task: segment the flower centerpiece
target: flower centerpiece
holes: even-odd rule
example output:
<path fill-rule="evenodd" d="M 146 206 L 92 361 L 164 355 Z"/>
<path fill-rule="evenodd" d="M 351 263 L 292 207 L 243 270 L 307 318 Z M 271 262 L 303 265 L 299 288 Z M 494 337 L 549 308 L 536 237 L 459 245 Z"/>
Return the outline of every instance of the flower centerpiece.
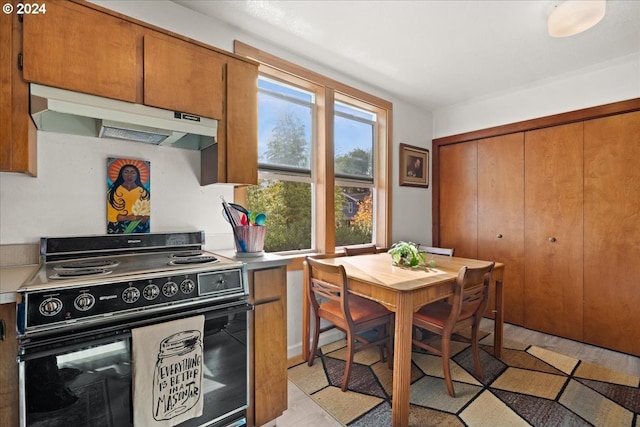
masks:
<path fill-rule="evenodd" d="M 419 251 L 418 245 L 412 242 L 399 241 L 399 242 L 393 244 L 387 253 L 391 254 L 393 265 L 415 267 L 426 261 L 425 254 Z"/>

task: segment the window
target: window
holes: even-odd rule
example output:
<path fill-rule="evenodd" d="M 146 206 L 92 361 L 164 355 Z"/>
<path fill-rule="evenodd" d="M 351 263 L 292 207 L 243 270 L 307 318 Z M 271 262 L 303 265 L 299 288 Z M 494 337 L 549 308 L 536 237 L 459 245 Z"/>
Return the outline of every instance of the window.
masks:
<path fill-rule="evenodd" d="M 335 246 L 343 246 L 364 243 L 373 243 L 373 198 L 376 193 L 372 191 L 374 179 L 373 167 L 374 155 L 376 114 L 362 110 L 342 102 L 336 101 L 334 105 L 334 163 L 335 185 L 335 203 L 343 208 L 336 210 L 335 226 Z"/>
<path fill-rule="evenodd" d="M 391 104 L 387 102 L 235 41 L 235 52 L 260 62 L 258 86 L 258 106 L 259 184 L 236 191 L 236 199 L 249 209 L 266 212 L 268 219 L 265 252 L 334 252 L 337 247 L 359 243 L 375 243 L 380 246 L 388 246 L 390 168 L 389 161 Z"/>

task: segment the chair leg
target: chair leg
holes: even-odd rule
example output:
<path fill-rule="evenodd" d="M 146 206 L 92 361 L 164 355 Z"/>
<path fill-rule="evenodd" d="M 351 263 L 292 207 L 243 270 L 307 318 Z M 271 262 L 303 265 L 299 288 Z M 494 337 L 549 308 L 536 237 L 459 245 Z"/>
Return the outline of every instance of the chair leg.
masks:
<path fill-rule="evenodd" d="M 475 368 L 476 375 L 478 379 L 482 379 L 483 375 L 482 368 L 480 363 L 479 346 L 478 337 L 479 327 L 476 323 L 472 328 L 472 349 Z"/>
<path fill-rule="evenodd" d="M 307 359 L 308 366 L 312 366 L 316 355 L 318 345 L 320 329 L 320 319 L 316 315 L 314 325 L 314 334 L 311 349 Z"/>
<path fill-rule="evenodd" d="M 441 354 L 443 366 L 443 371 L 447 388 L 448 393 L 451 397 L 455 397 L 455 393 L 452 381 L 450 369 L 450 336 L 443 336 L 442 341 Z"/>
<path fill-rule="evenodd" d="M 393 365 L 394 361 L 393 359 L 394 355 L 394 349 L 393 345 L 394 345 L 393 339 L 394 331 L 394 326 L 393 317 L 391 317 L 388 323 L 387 328 L 387 344 L 386 342 L 387 350 L 387 363 L 389 369 L 393 369 Z"/>
<path fill-rule="evenodd" d="M 347 389 L 351 368 L 353 356 L 353 344 L 354 346 L 352 335 L 347 331 L 347 357 L 341 390 L 345 392 Z"/>

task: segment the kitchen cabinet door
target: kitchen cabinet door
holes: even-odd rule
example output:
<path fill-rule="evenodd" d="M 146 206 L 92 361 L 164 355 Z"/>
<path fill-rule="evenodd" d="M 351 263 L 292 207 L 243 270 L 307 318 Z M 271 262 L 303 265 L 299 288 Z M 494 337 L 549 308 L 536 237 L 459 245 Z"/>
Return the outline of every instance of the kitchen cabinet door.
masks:
<path fill-rule="evenodd" d="M 478 170 L 477 160 L 477 145 L 475 141 L 440 147 L 440 239 L 439 246 L 443 247 L 454 248 L 454 255 L 460 257 L 477 258 L 477 236 L 478 226 L 477 222 L 478 190 L 477 174 Z"/>
<path fill-rule="evenodd" d="M 258 65 L 233 58 L 229 58 L 227 65 L 227 99 L 225 120 L 219 122 L 217 144 L 206 148 L 201 155 L 201 184 L 226 183 L 254 185 L 258 183 L 258 91 L 257 87 L 258 75 Z"/>
<path fill-rule="evenodd" d="M 583 122 L 525 132 L 525 139 L 525 306 L 524 327 L 581 341 L 583 334 Z"/>
<path fill-rule="evenodd" d="M 219 119 L 223 118 L 223 106 L 225 98 L 224 81 L 225 56 L 214 51 L 188 42 L 160 34 L 145 34 L 144 39 L 144 104 L 155 107 L 182 112 L 210 118 Z"/>
<path fill-rule="evenodd" d="M 22 78 L 22 73 L 19 67 L 18 57 L 22 49 L 22 36 L 21 25 L 17 14 L 4 14 L 0 15 L 0 66 L 0 171 L 11 172 L 23 172 L 35 176 L 37 172 L 36 137 L 36 131 L 35 126 L 29 114 L 29 90 L 28 85 Z M 13 0 L 14 7 L 18 2 Z"/>
<path fill-rule="evenodd" d="M 139 70 L 138 42 L 141 38 L 134 24 L 73 2 L 56 0 L 46 1 L 46 14 L 24 15 L 23 52 L 24 56 L 23 77 L 26 81 L 136 103 Z"/>
<path fill-rule="evenodd" d="M 0 304 L 0 328 L 3 328 L 4 337 L 0 341 L 0 427 L 13 427 L 19 425 L 19 413 L 18 376 L 18 365 L 16 360 L 18 348 L 15 327 L 16 329 L 16 307 L 15 303 L 8 303 L 4 304 Z"/>
<path fill-rule="evenodd" d="M 250 298 L 255 307 L 251 317 L 250 331 L 252 356 L 251 391 L 251 406 L 249 410 L 250 425 L 261 426 L 279 417 L 287 408 L 288 403 L 287 354 L 287 329 L 286 266 L 274 268 L 254 270 L 249 272 Z"/>
<path fill-rule="evenodd" d="M 640 191 L 638 187 L 640 180 L 640 111 L 585 122 L 584 135 L 584 236 L 584 341 L 601 346 L 640 356 L 640 261 Z"/>
<path fill-rule="evenodd" d="M 504 321 L 523 326 L 524 318 L 524 132 L 511 134 L 477 141 L 478 167 L 478 259 L 497 261 L 505 264 L 504 283 Z M 492 311 L 495 306 L 493 289 L 490 294 L 490 301 L 487 316 L 493 317 Z"/>

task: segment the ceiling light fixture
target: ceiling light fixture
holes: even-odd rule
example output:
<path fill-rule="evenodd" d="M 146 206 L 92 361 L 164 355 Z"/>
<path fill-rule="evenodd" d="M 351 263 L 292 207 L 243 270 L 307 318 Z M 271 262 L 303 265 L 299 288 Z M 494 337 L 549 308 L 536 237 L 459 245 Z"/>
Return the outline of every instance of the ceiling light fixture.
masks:
<path fill-rule="evenodd" d="M 606 0 L 566 0 L 557 5 L 548 16 L 548 31 L 550 36 L 555 37 L 566 37 L 574 35 L 584 31 L 594 26 L 601 21 L 605 14 L 606 6 Z"/>

